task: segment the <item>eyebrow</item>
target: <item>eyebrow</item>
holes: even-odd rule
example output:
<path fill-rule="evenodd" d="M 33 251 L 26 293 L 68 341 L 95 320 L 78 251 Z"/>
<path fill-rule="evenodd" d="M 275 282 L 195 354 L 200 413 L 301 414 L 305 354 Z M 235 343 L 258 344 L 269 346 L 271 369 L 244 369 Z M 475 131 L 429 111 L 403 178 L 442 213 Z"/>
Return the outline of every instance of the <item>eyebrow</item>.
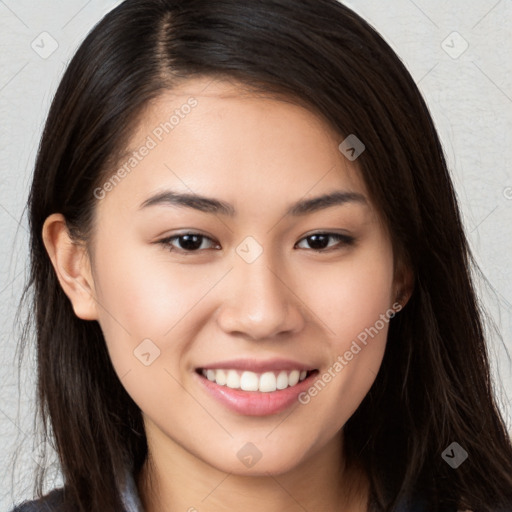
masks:
<path fill-rule="evenodd" d="M 221 200 L 192 193 L 179 193 L 169 190 L 167 190 L 150 197 L 141 204 L 138 210 L 157 205 L 162 205 L 184 207 L 195 209 L 205 213 L 222 214 L 231 217 L 236 216 L 236 211 L 231 204 Z M 334 191 L 314 198 L 300 200 L 290 206 L 286 212 L 286 215 L 299 216 L 311 213 L 334 206 L 343 205 L 349 203 L 358 203 L 366 206 L 368 203 L 364 195 L 354 192 L 339 190 Z"/>

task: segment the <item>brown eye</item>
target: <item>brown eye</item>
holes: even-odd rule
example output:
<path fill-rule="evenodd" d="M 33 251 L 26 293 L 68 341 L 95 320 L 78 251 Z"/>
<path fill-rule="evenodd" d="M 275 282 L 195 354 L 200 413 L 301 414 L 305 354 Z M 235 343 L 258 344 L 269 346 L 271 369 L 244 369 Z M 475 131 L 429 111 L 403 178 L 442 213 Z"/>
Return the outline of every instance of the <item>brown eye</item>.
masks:
<path fill-rule="evenodd" d="M 307 240 L 310 247 L 316 252 L 327 252 L 331 250 L 335 250 L 346 246 L 353 245 L 355 239 L 351 236 L 335 233 L 316 233 L 303 238 L 301 241 Z M 335 239 L 338 243 L 333 245 L 329 245 L 329 239 Z"/>
<path fill-rule="evenodd" d="M 159 243 L 163 245 L 172 251 L 185 252 L 199 252 L 200 249 L 205 249 L 205 247 L 202 247 L 204 241 L 208 239 L 211 243 L 214 241 L 210 238 L 198 233 L 183 233 L 185 234 L 175 235 L 162 240 Z M 178 248 L 174 243 L 176 240 L 178 243 Z"/>

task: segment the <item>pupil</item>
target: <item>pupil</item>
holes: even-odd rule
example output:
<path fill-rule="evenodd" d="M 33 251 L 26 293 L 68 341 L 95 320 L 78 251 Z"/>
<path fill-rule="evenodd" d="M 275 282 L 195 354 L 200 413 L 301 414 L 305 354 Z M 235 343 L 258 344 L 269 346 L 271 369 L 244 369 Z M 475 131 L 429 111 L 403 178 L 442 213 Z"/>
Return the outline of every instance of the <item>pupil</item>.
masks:
<path fill-rule="evenodd" d="M 328 243 L 328 236 L 324 235 L 312 235 L 308 237 L 308 242 L 311 248 L 316 249 L 323 249 L 327 247 Z M 321 240 L 320 243 L 318 243 L 320 239 Z"/>
<path fill-rule="evenodd" d="M 180 245 L 183 249 L 192 251 L 200 248 L 202 239 L 202 235 L 182 235 L 180 238 Z M 308 237 L 308 243 L 312 249 L 325 249 L 328 245 L 328 236 L 324 235 L 312 235 Z"/>
<path fill-rule="evenodd" d="M 181 247 L 186 250 L 193 250 L 198 249 L 201 245 L 201 236 L 199 235 L 182 235 L 180 238 L 181 242 L 180 243 Z"/>

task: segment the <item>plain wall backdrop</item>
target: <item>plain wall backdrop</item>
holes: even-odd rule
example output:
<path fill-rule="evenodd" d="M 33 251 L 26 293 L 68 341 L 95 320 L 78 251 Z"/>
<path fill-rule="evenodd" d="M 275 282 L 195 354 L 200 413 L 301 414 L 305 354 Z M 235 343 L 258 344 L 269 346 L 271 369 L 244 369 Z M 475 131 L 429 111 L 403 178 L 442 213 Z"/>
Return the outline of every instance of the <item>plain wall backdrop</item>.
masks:
<path fill-rule="evenodd" d="M 452 173 L 471 247 L 488 283 L 478 281 L 482 301 L 501 331 L 502 339 L 492 335 L 490 341 L 493 374 L 501 388 L 498 397 L 511 431 L 512 365 L 505 347 L 512 353 L 512 61 L 507 53 L 512 46 L 512 0 L 387 0 L 351 0 L 345 2 L 374 26 L 401 57 L 419 86 L 434 117 Z M 0 234 L 0 510 L 9 510 L 13 503 L 32 496 L 33 470 L 39 462 L 56 468 L 55 461 L 39 461 L 32 434 L 35 390 L 34 351 L 28 352 L 18 380 L 16 346 L 20 331 L 16 325 L 15 313 L 28 272 L 28 237 L 25 205 L 38 143 L 49 105 L 67 63 L 84 37 L 103 15 L 120 2 L 112 0 L 0 0 Z M 11 480 L 14 450 L 19 450 L 16 478 Z M 60 483 L 58 471 L 54 471 L 55 477 L 47 486 L 51 487 Z"/>

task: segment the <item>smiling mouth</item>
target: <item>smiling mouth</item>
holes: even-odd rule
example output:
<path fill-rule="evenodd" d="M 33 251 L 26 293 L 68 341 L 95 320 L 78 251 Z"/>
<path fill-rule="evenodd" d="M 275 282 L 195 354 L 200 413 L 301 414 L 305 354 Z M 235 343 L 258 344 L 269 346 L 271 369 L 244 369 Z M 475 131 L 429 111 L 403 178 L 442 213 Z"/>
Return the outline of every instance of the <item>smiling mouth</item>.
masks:
<path fill-rule="evenodd" d="M 242 391 L 266 393 L 274 392 L 286 389 L 295 386 L 313 375 L 318 373 L 318 370 L 299 370 L 299 369 L 288 371 L 284 370 L 278 371 L 256 372 L 231 369 L 207 369 L 197 368 L 196 373 L 202 377 L 221 386 Z"/>

